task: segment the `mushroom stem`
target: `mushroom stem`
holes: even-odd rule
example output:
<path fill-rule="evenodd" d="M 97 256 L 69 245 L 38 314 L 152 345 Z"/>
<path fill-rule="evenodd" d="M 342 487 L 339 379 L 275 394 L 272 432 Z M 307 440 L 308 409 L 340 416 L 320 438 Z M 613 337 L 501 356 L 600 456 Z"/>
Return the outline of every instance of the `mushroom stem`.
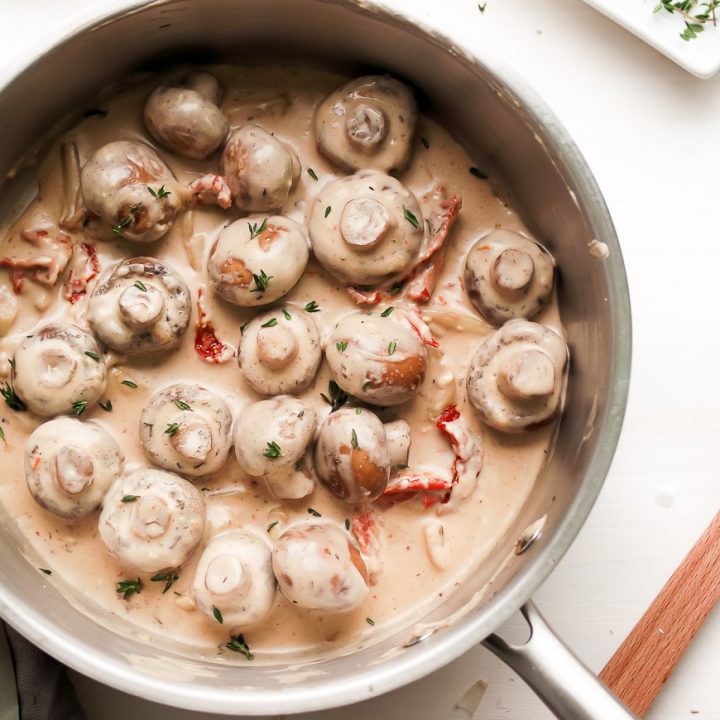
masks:
<path fill-rule="evenodd" d="M 540 350 L 531 349 L 516 354 L 506 366 L 502 367 L 498 374 L 498 387 L 505 396 L 520 401 L 532 401 L 537 399 L 549 397 L 553 392 L 555 385 L 555 368 L 551 358 L 545 353 Z"/>

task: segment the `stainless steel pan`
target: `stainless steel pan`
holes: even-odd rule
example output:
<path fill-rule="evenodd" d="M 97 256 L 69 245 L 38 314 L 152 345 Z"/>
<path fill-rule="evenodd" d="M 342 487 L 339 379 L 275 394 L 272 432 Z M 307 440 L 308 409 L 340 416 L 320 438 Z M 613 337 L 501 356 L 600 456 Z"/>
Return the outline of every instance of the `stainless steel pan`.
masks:
<path fill-rule="evenodd" d="M 82 110 L 95 91 L 145 63 L 174 58 L 250 62 L 287 58 L 326 65 L 349 73 L 379 67 L 409 79 L 426 99 L 426 111 L 438 117 L 510 193 L 534 232 L 552 249 L 561 270 L 559 289 L 573 360 L 567 405 L 554 453 L 517 521 L 476 574 L 425 619 L 425 630 L 406 628 L 376 646 L 302 667 L 249 665 L 239 669 L 117 633 L 84 615 L 41 575 L 22 553 L 7 517 L 0 533 L 0 614 L 37 645 L 82 673 L 127 692 L 158 702 L 214 713 L 264 715 L 315 710 L 355 702 L 411 682 L 444 665 L 482 641 L 523 675 L 558 716 L 570 720 L 628 718 L 628 714 L 557 639 L 528 600 L 567 550 L 588 515 L 606 476 L 620 431 L 627 396 L 630 365 L 630 309 L 623 262 L 610 217 L 592 175 L 567 133 L 535 94 L 493 59 L 472 54 L 445 38 L 375 4 L 354 0 L 167 0 L 147 2 L 115 1 L 76 21 L 74 29 L 0 75 L 0 178 L 27 147 L 68 112 Z M 522 648 L 513 648 L 491 633 L 521 608 L 532 628 L 532 639 Z M 524 552 L 515 552 L 516 543 L 540 517 L 545 523 Z M 603 259 L 589 252 L 592 241 L 606 244 L 609 254 Z"/>

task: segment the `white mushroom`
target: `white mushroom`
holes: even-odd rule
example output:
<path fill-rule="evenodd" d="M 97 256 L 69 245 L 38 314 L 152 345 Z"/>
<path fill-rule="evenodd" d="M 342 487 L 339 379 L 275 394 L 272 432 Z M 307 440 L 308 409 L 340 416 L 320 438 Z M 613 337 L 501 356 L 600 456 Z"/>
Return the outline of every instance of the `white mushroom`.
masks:
<path fill-rule="evenodd" d="M 228 531 L 214 537 L 205 548 L 199 560 L 195 573 L 191 591 L 195 603 L 201 612 L 214 621 L 219 610 L 224 625 L 236 629 L 244 629 L 256 624 L 268 615 L 274 604 L 277 586 L 276 580 L 272 570 L 270 542 L 259 533 L 244 529 Z"/>
<path fill-rule="evenodd" d="M 323 187 L 312 205 L 308 227 L 313 251 L 321 265 L 336 278 L 349 284 L 370 285 L 393 282 L 405 276 L 417 261 L 423 241 L 424 220 L 415 195 L 394 178 L 374 171 L 361 171 L 354 175 L 334 180 Z"/>
<path fill-rule="evenodd" d="M 539 324 L 523 320 L 514 320 L 508 322 L 485 340 L 471 359 L 467 381 L 468 397 L 486 424 L 506 432 L 518 432 L 546 421 L 556 416 L 561 408 L 565 392 L 568 355 L 566 343 L 558 334 Z"/>
<path fill-rule="evenodd" d="M 370 404 L 384 406 L 401 404 L 411 399 L 417 394 L 425 376 L 428 360 L 424 345 L 401 311 L 396 309 L 384 317 L 382 313 L 353 312 L 340 319 L 330 334 L 326 348 L 326 355 L 333 378 L 342 389 L 359 399 Z"/>
<path fill-rule="evenodd" d="M 281 592 L 286 599 L 302 608 L 329 613 L 349 612 L 363 602 L 368 592 L 368 573 L 360 552 L 349 536 L 336 526 L 326 523 L 305 523 L 289 527 L 278 539 L 273 550 L 272 559 L 273 569 L 278 581 Z"/>
<path fill-rule="evenodd" d="M 246 124 L 232 131 L 225 146 L 220 163 L 221 171 L 230 189 L 236 206 L 243 211 L 259 212 L 282 208 L 287 203 L 290 192 L 297 182 L 300 172 L 300 164 L 296 154 L 292 149 L 256 124 Z"/>
<path fill-rule="evenodd" d="M 473 305 L 489 323 L 498 326 L 509 320 L 520 318 L 530 319 L 549 303 L 552 295 L 555 265 L 552 257 L 541 245 L 519 233 L 510 231 L 495 230 L 474 244 L 466 257 L 464 280 L 466 290 Z"/>
<path fill-rule="evenodd" d="M 238 362 L 246 382 L 257 392 L 263 395 L 297 394 L 308 388 L 316 375 L 321 359 L 320 341 L 317 329 L 310 314 L 301 309 L 288 305 L 259 314 L 243 328 L 238 349 Z"/>
<path fill-rule="evenodd" d="M 405 420 L 397 420 L 384 426 L 375 414 L 366 409 L 343 408 L 329 415 L 320 427 L 315 448 L 315 470 L 325 486 L 338 498 L 354 505 L 370 502 L 378 498 L 386 488 L 392 467 L 406 464 L 410 445 L 410 428 Z"/>
<path fill-rule="evenodd" d="M 243 410 L 235 425 L 235 453 L 240 466 L 249 476 L 263 480 L 272 494 L 281 499 L 295 499 L 305 497 L 313 491 L 315 484 L 312 469 L 312 458 L 309 449 L 317 424 L 316 411 L 298 399 L 284 395 L 251 404 Z"/>
<path fill-rule="evenodd" d="M 85 205 L 92 217 L 89 227 L 93 234 L 105 239 L 121 238 L 136 242 L 152 242 L 164 236 L 171 229 L 177 213 L 183 206 L 184 191 L 177 182 L 172 172 L 152 148 L 142 143 L 126 141 L 115 141 L 98 148 L 81 171 L 81 188 Z"/>
<path fill-rule="evenodd" d="M 136 257 L 121 261 L 103 274 L 89 299 L 87 319 L 92 329 L 105 345 L 121 353 L 132 354 L 170 350 L 177 346 L 189 323 L 191 308 L 190 291 L 181 276 L 168 266 L 153 258 L 147 257 Z"/>
<path fill-rule="evenodd" d="M 234 304 L 245 307 L 261 306 L 271 303 L 289 292 L 302 276 L 309 257 L 309 245 L 304 229 L 294 221 L 282 216 L 251 217 L 238 220 L 222 230 L 210 253 L 208 261 L 208 271 L 212 287 L 225 299 Z"/>
<path fill-rule="evenodd" d="M 82 414 L 87 407 L 95 404 L 104 392 L 106 386 L 107 372 L 105 359 L 94 337 L 89 333 L 74 325 L 67 323 L 52 323 L 44 326 L 23 341 L 16 350 L 13 365 L 14 390 L 31 411 L 45 417 L 69 413 Z"/>
<path fill-rule="evenodd" d="M 220 147 L 228 134 L 229 128 L 228 122 L 218 106 L 222 97 L 222 89 L 215 77 L 207 72 L 195 72 L 188 77 L 183 84 L 162 85 L 155 89 L 148 99 L 144 109 L 144 122 L 151 135 L 164 147 L 183 157 L 194 159 L 202 159 L 207 157 Z"/>
<path fill-rule="evenodd" d="M 188 481 L 171 473 L 155 469 L 143 468 L 120 478 L 112 485 L 105 498 L 99 521 L 100 536 L 108 551 L 119 560 L 124 567 L 138 572 L 153 573 L 170 568 L 176 568 L 186 560 L 201 540 L 205 525 L 205 505 L 202 493 Z"/>
<path fill-rule="evenodd" d="M 67 518 L 81 517 L 93 512 L 99 508 L 108 489 L 121 473 L 124 457 L 116 441 L 100 426 L 70 418 L 56 418 L 39 426 L 28 439 L 25 452 L 25 472 L 28 488 L 34 499 L 43 507 L 56 515 Z"/>
<path fill-rule="evenodd" d="M 418 109 L 412 93 L 408 87 L 393 77 L 384 75 L 359 77 L 331 93 L 317 108 L 314 119 L 314 131 L 319 150 L 334 163 L 349 171 L 371 167 L 387 172 L 403 169 L 409 160 L 418 116 Z"/>
<path fill-rule="evenodd" d="M 191 477 L 199 477 L 209 475 L 220 470 L 227 460 L 232 443 L 232 414 L 226 402 L 216 394 L 200 386 L 180 383 L 165 388 L 155 393 L 141 415 L 139 426 L 140 441 L 148 457 L 158 466 Z"/>

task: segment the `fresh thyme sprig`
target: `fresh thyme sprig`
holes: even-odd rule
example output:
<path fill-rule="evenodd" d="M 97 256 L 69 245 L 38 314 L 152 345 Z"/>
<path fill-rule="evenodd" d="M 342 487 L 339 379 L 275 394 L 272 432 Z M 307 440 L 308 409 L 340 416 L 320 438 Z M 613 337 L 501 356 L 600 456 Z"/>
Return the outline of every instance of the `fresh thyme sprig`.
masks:
<path fill-rule="evenodd" d="M 168 570 L 170 571 L 161 572 L 154 574 L 151 578 L 151 582 L 164 582 L 165 585 L 162 591 L 162 594 L 166 593 L 179 578 L 179 576 L 175 570 Z"/>
<path fill-rule="evenodd" d="M 335 381 L 331 380 L 329 383 L 328 390 L 329 396 L 322 393 L 320 393 L 323 400 L 331 406 L 331 413 L 336 411 L 345 404 L 346 404 L 349 398 L 349 395 L 339 387 Z"/>
<path fill-rule="evenodd" d="M 260 235 L 266 230 L 267 226 L 268 219 L 266 217 L 258 226 L 257 222 L 252 224 L 248 222 L 248 226 L 250 233 L 250 239 L 254 239 Z"/>
<path fill-rule="evenodd" d="M 12 384 L 6 381 L 0 389 L 0 394 L 4 399 L 6 403 L 12 410 L 20 412 L 27 410 L 27 406 L 16 393 Z"/>
<path fill-rule="evenodd" d="M 671 14 L 679 14 L 685 22 L 685 27 L 680 34 L 681 38 L 686 41 L 697 38 L 699 33 L 703 32 L 707 23 L 717 26 L 717 11 L 720 7 L 720 0 L 709 0 L 702 2 L 695 0 L 660 0 L 653 10 L 654 14 L 663 10 Z"/>
<path fill-rule="evenodd" d="M 230 641 L 223 646 L 230 650 L 241 653 L 249 660 L 253 660 L 254 656 L 249 647 L 242 634 L 231 636 Z"/>
<path fill-rule="evenodd" d="M 137 580 L 125 580 L 117 582 L 116 592 L 122 595 L 124 600 L 128 600 L 134 593 L 140 593 L 143 587 L 142 579 L 138 578 Z"/>
<path fill-rule="evenodd" d="M 269 276 L 261 269 L 259 275 L 253 273 L 253 277 L 255 284 L 255 288 L 250 289 L 250 292 L 254 292 L 263 293 L 268 289 L 269 282 L 274 276 Z"/>

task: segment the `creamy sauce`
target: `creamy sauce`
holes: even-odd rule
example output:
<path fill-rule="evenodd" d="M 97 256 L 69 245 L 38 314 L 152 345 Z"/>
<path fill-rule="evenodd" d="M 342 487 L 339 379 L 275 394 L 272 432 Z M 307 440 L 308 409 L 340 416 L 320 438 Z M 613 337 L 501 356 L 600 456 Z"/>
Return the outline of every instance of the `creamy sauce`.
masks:
<path fill-rule="evenodd" d="M 421 116 L 410 164 L 397 178 L 419 197 L 440 185 L 464 203 L 450 236 L 447 260 L 433 296 L 420 310 L 440 346 L 429 350 L 429 369 L 417 397 L 410 403 L 378 412 L 383 421 L 404 418 L 412 428 L 409 468 L 447 475 L 456 456 L 434 421 L 446 406 L 456 404 L 464 420 L 483 438 L 484 464 L 476 489 L 452 511 L 438 515 L 436 505 L 424 509 L 422 495 L 377 511 L 383 537 L 374 586 L 363 603 L 349 614 L 323 615 L 296 608 L 279 593 L 270 616 L 244 634 L 258 661 L 314 655 L 359 643 L 367 644 L 417 620 L 452 592 L 493 548 L 524 503 L 544 463 L 553 435 L 553 425 L 510 436 L 485 428 L 466 399 L 465 379 L 471 354 L 494 329 L 479 317 L 461 286 L 465 255 L 474 242 L 493 229 L 526 231 L 521 218 L 494 195 L 488 182 L 470 174 L 471 158 L 436 121 Z M 242 474 L 233 454 L 219 474 L 194 480 L 206 498 L 208 520 L 203 543 L 178 571 L 179 579 L 163 594 L 164 583 L 144 578 L 144 590 L 124 600 L 116 591 L 116 582 L 134 578 L 107 551 L 99 538 L 97 512 L 81 520 L 64 520 L 39 507 L 27 489 L 23 468 L 24 443 L 41 419 L 0 404 L 0 421 L 7 441 L 0 444 L 0 497 L 4 510 L 23 536 L 26 554 L 41 567 L 49 568 L 71 603 L 127 634 L 157 636 L 184 644 L 185 652 L 211 655 L 229 639 L 230 627 L 212 621 L 194 607 L 189 595 L 195 568 L 207 540 L 223 531 L 251 526 L 273 541 L 288 524 L 312 520 L 308 507 L 342 526 L 352 511 L 319 485 L 308 498 L 280 502 Z M 125 456 L 125 473 L 150 465 L 138 441 L 138 422 L 143 410 L 156 390 L 176 382 L 198 383 L 225 398 L 236 418 L 249 403 L 261 399 L 243 380 L 235 360 L 217 365 L 204 361 L 193 351 L 197 290 L 207 287 L 206 258 L 220 230 L 241 215 L 233 208 L 199 207 L 178 220 L 168 236 L 150 245 L 84 239 L 80 232 L 72 233 L 76 241 L 94 243 L 101 269 L 132 255 L 152 255 L 176 270 L 188 284 L 194 301 L 191 322 L 177 351 L 129 359 L 108 352 L 109 381 L 103 399 L 112 401 L 112 413 L 95 406 L 84 413 L 81 420 L 99 424 L 117 440 Z M 327 73 L 282 67 L 242 68 L 212 67 L 226 91 L 222 109 L 232 129 L 251 119 L 293 148 L 304 170 L 281 213 L 305 226 L 314 197 L 327 182 L 346 174 L 329 163 L 316 149 L 312 122 L 314 106 L 347 80 Z M 180 69 L 165 77 L 135 78 L 100 97 L 97 106 L 108 114 L 86 117 L 51 147 L 39 172 L 39 194 L 24 211 L 21 205 L 3 218 L 1 256 L 29 254 L 34 249 L 18 236 L 21 231 L 61 216 L 65 205 L 59 149 L 63 140 L 75 140 L 82 165 L 102 145 L 113 140 L 151 141 L 142 123 L 143 102 L 158 84 L 184 74 Z M 16 321 L 0 343 L 0 380 L 9 378 L 9 360 L 22 340 L 47 320 L 72 322 L 86 328 L 87 294 L 72 304 L 62 296 L 62 279 L 51 289 L 26 280 Z M 321 308 L 313 317 L 324 341 L 338 317 L 357 308 L 340 283 L 321 270 L 312 257 L 303 277 L 284 299 L 300 311 L 311 300 Z M 205 308 L 220 340 L 236 347 L 242 326 L 260 311 L 236 307 L 206 291 Z M 217 169 L 217 154 L 206 161 L 188 161 L 156 148 L 182 185 Z M 324 361 L 312 385 L 299 395 L 323 419 L 330 410 L 319 394 L 328 390 L 329 370 Z M 535 320 L 563 335 L 555 297 Z M 425 550 L 428 537 L 436 533 L 438 516 L 443 525 L 442 559 Z M 7 303 L 10 275 L 0 269 L 0 302 Z M 28 197 L 29 189 L 17 188 L 17 197 Z M 121 384 L 130 379 L 138 388 Z"/>

